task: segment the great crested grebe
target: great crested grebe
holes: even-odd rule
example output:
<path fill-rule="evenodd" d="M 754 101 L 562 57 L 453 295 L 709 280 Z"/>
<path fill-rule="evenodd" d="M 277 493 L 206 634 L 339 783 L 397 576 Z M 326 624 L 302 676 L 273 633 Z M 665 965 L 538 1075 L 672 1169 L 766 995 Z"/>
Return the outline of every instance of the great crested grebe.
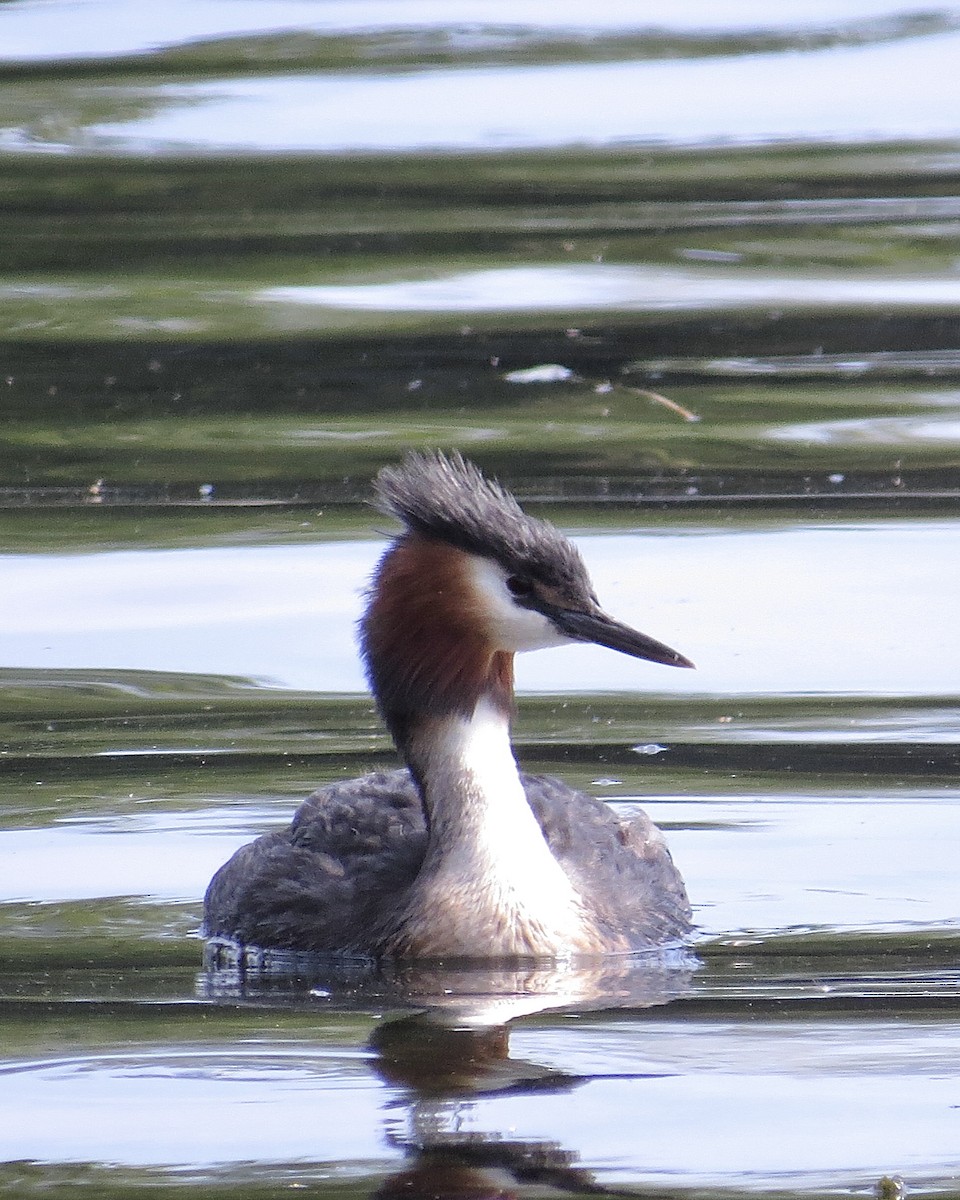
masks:
<path fill-rule="evenodd" d="M 685 657 L 603 613 L 578 550 L 549 523 L 526 515 L 512 496 L 458 454 L 411 454 L 401 466 L 382 469 L 375 483 L 380 508 L 406 525 L 379 561 L 360 626 L 361 647 L 376 704 L 408 768 L 330 784 L 306 799 L 287 830 L 264 835 L 239 850 L 213 877 L 205 898 L 205 933 L 257 947 L 409 958 L 597 955 L 651 948 L 681 938 L 690 928 L 686 891 L 660 833 L 644 813 L 625 823 L 606 805 L 550 777 L 520 776 L 510 744 L 514 653 L 576 642 L 590 642 L 662 664 L 689 668 Z"/>

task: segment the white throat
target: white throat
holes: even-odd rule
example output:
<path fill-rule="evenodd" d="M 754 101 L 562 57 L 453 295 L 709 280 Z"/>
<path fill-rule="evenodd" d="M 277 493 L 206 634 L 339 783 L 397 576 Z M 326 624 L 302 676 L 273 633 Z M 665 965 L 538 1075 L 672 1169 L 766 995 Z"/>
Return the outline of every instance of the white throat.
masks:
<path fill-rule="evenodd" d="M 546 955 L 554 956 L 595 951 L 595 932 L 580 895 L 554 857 L 527 802 L 510 745 L 508 717 L 493 704 L 482 698 L 471 718 L 449 716 L 431 723 L 418 752 L 430 825 L 430 841 L 423 867 L 415 883 L 407 915 L 416 954 L 449 956 Z"/>

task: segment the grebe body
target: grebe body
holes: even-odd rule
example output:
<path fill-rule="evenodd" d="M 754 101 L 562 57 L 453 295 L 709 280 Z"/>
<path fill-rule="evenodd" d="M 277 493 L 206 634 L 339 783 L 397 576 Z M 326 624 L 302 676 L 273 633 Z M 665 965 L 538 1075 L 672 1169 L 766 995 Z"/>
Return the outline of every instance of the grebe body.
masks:
<path fill-rule="evenodd" d="M 326 786 L 304 801 L 287 830 L 264 835 L 238 851 L 213 877 L 205 898 L 205 933 L 265 948 L 408 958 L 560 957 L 637 951 L 675 941 L 689 931 L 690 914 L 685 889 L 660 832 L 643 813 L 624 823 L 606 804 L 547 777 L 521 776 L 510 749 L 514 653 L 584 640 L 667 665 L 691 666 L 679 653 L 611 618 L 600 609 L 578 550 L 552 526 L 523 513 L 513 497 L 457 455 L 422 454 L 381 472 L 376 484 L 380 505 L 406 526 L 380 560 L 359 631 L 373 696 L 408 768 Z"/>

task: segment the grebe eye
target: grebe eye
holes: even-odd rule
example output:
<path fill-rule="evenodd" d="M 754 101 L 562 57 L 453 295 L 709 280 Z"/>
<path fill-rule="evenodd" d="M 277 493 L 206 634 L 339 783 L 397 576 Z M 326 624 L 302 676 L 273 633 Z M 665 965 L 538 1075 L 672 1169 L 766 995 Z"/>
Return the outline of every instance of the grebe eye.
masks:
<path fill-rule="evenodd" d="M 529 580 L 517 575 L 511 575 L 506 580 L 506 586 L 509 592 L 516 598 L 528 598 L 533 595 L 533 585 Z"/>

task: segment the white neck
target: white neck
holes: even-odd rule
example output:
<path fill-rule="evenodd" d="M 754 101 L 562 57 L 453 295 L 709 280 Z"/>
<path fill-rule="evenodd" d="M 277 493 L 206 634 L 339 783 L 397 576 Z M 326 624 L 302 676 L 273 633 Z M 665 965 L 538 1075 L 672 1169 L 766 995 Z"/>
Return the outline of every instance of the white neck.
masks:
<path fill-rule="evenodd" d="M 552 854 L 526 800 L 510 745 L 508 716 L 483 697 L 471 717 L 449 716 L 432 720 L 413 736 L 411 747 L 423 785 L 431 835 L 423 867 L 414 884 L 404 918 L 413 953 L 435 956 L 563 955 L 596 951 L 595 932 L 581 897 Z"/>

